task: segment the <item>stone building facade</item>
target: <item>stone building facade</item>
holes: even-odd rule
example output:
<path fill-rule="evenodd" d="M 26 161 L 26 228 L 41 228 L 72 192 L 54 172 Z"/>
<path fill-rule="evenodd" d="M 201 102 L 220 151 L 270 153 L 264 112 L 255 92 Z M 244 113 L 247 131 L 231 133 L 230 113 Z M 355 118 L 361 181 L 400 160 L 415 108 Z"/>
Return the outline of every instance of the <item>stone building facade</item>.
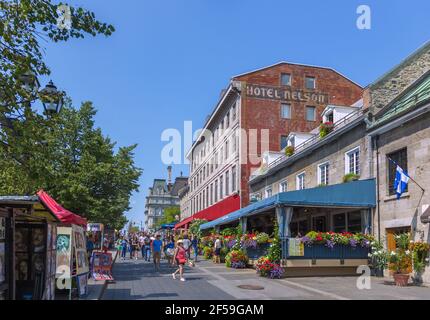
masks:
<path fill-rule="evenodd" d="M 374 224 L 375 234 L 383 241 L 389 250 L 395 250 L 394 234 L 402 232 L 411 232 L 413 240 L 419 240 L 430 242 L 428 221 L 430 200 L 429 186 L 430 182 L 430 43 L 428 43 L 383 77 L 367 88 L 365 95 L 371 98 L 366 101 L 366 107 L 372 115 L 368 131 L 374 142 L 372 155 L 373 163 L 373 172 L 377 178 L 378 206 Z M 409 181 L 407 190 L 398 200 L 393 189 L 393 183 L 396 166 L 390 159 L 392 159 L 404 169 L 413 180 Z M 422 277 L 425 282 L 430 283 L 430 271 L 428 266 Z"/>
<path fill-rule="evenodd" d="M 146 199 L 145 210 L 144 214 L 145 218 L 145 229 L 153 231 L 157 225 L 157 224 L 163 217 L 165 209 L 171 207 L 180 207 L 179 190 L 181 189 L 187 184 L 188 178 L 183 176 L 177 177 L 173 183 L 171 181 L 171 167 L 169 167 L 168 172 L 169 176 L 168 180 L 164 179 L 154 179 L 153 185 L 149 190 Z"/>

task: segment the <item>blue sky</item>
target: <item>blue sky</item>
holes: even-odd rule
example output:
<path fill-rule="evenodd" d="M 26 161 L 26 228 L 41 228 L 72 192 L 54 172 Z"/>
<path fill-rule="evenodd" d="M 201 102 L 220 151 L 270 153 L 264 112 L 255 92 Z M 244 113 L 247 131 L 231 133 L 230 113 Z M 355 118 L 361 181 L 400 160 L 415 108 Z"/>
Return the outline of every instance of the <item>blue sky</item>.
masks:
<path fill-rule="evenodd" d="M 50 78 L 70 95 L 76 104 L 86 100 L 93 101 L 98 111 L 95 124 L 120 145 L 138 144 L 135 162 L 145 170 L 140 180 L 140 191 L 132 197 L 132 209 L 126 216 L 139 224 L 143 219 L 145 197 L 153 179 L 166 177 L 166 165 L 161 162 L 160 154 L 164 144 L 160 138 L 163 130 L 169 128 L 182 129 L 184 120 L 191 120 L 195 129 L 201 126 L 216 103 L 220 93 L 232 76 L 284 60 L 293 62 L 332 67 L 363 86 L 367 85 L 403 59 L 429 39 L 430 21 L 428 17 L 430 2 L 422 0 L 332 0 L 328 1 L 312 0 L 305 1 L 281 0 L 123 0 L 119 1 L 93 0 L 70 0 L 70 4 L 83 6 L 94 11 L 99 19 L 114 24 L 116 31 L 113 36 L 74 40 L 61 44 L 46 44 L 46 59 L 53 72 Z M 372 11 L 372 30 L 356 29 L 357 7 L 362 4 L 369 5 Z M 188 166 L 174 166 L 174 174 L 188 173 Z"/>

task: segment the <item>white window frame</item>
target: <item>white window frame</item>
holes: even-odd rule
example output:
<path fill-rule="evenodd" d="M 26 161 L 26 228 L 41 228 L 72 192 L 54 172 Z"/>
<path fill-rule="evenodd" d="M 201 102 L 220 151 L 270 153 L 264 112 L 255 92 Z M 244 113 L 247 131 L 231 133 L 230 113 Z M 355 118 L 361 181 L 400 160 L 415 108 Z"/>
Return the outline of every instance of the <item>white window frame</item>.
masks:
<path fill-rule="evenodd" d="M 317 110 L 316 106 L 311 105 L 307 105 L 305 108 L 305 117 L 306 121 L 311 121 L 309 122 L 316 121 L 317 115 Z M 313 119 L 311 120 L 308 119 L 308 109 L 311 108 L 314 110 Z"/>
<path fill-rule="evenodd" d="M 361 170 L 360 166 L 361 150 L 360 146 L 358 146 L 346 152 L 344 157 L 345 167 L 345 174 L 353 173 L 359 175 L 360 175 Z M 357 153 L 358 150 L 358 160 L 357 167 L 353 168 L 355 169 L 355 172 L 351 172 L 350 169 L 350 155 L 353 154 Z"/>
<path fill-rule="evenodd" d="M 306 173 L 304 172 L 302 172 L 296 175 L 296 190 L 304 190 L 305 188 L 305 183 Z M 303 187 L 301 187 L 300 182 L 300 177 L 303 176 Z"/>
<path fill-rule="evenodd" d="M 292 117 L 292 113 L 291 113 L 292 111 L 291 104 L 287 103 L 281 103 L 281 119 L 291 119 Z M 284 111 L 284 107 L 288 107 L 289 111 L 288 113 L 289 113 L 288 117 L 285 117 L 284 114 L 283 109 Z"/>
<path fill-rule="evenodd" d="M 305 76 L 305 89 L 312 90 L 316 89 L 317 86 L 316 81 L 316 77 L 312 76 Z M 312 79 L 314 80 L 314 84 L 313 88 L 308 88 L 307 85 L 308 81 L 307 83 L 307 79 Z"/>
<path fill-rule="evenodd" d="M 288 188 L 288 181 L 286 180 L 284 180 L 280 182 L 279 185 L 279 193 L 287 192 Z M 285 190 L 282 190 L 282 185 L 285 184 Z"/>
<path fill-rule="evenodd" d="M 290 73 L 282 72 L 280 78 L 281 86 L 291 86 L 292 80 L 292 74 Z M 284 84 L 283 81 L 283 77 L 284 75 L 288 75 L 289 76 L 289 80 L 288 84 Z"/>
<path fill-rule="evenodd" d="M 328 185 L 329 183 L 329 161 L 328 161 L 318 164 L 317 169 L 317 171 L 318 185 L 325 184 L 323 185 Z M 323 183 L 322 179 L 322 177 L 321 175 L 322 171 L 321 168 L 327 166 L 326 176 L 327 184 L 325 180 Z"/>
<path fill-rule="evenodd" d="M 265 190 L 265 198 L 269 198 L 269 197 L 273 196 L 273 190 L 272 186 L 268 186 L 270 187 L 266 187 Z M 268 194 L 269 192 L 270 190 L 270 195 Z"/>

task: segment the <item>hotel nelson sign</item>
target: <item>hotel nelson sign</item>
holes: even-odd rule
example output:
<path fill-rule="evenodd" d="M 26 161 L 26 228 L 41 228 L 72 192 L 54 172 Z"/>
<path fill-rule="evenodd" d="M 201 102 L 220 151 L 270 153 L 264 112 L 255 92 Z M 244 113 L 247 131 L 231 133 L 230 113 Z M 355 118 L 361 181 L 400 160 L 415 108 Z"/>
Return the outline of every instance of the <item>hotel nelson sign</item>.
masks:
<path fill-rule="evenodd" d="M 319 104 L 328 104 L 328 96 L 329 95 L 314 91 L 292 90 L 289 88 L 275 87 L 247 84 L 246 87 L 246 93 L 248 97 L 266 99 L 271 99 L 275 100 L 299 102 Z"/>

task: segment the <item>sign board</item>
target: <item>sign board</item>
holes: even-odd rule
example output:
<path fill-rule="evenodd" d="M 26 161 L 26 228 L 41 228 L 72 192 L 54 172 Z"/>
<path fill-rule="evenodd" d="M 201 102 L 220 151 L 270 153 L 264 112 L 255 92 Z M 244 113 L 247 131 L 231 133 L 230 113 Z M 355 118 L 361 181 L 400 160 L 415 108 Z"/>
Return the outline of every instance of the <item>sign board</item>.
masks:
<path fill-rule="evenodd" d="M 75 225 L 72 226 L 73 232 L 73 245 L 75 256 L 76 274 L 78 275 L 85 274 L 89 272 L 88 258 L 86 248 L 86 243 L 85 239 L 84 230 L 82 227 Z"/>
<path fill-rule="evenodd" d="M 109 252 L 93 251 L 92 258 L 91 257 L 92 267 L 92 275 L 95 281 L 96 280 L 113 280 L 112 273 L 112 254 Z"/>
<path fill-rule="evenodd" d="M 69 270 L 68 276 L 71 277 L 72 263 L 72 228 L 68 227 L 57 227 L 56 251 L 56 255 L 57 277 L 61 276 L 63 274 L 58 270 Z M 65 274 L 61 277 L 65 278 Z"/>
<path fill-rule="evenodd" d="M 100 223 L 91 223 L 87 224 L 87 231 L 90 232 L 103 232 L 104 228 L 104 225 Z"/>
<path fill-rule="evenodd" d="M 274 100 L 300 102 L 318 104 L 327 105 L 329 99 L 327 94 L 312 90 L 308 91 L 302 90 L 293 90 L 292 88 L 282 87 L 277 87 L 265 86 L 259 85 L 247 84 L 246 89 L 246 96 L 253 98 L 270 99 Z"/>
<path fill-rule="evenodd" d="M 288 245 L 289 243 L 288 252 L 289 256 L 304 256 L 304 245 L 299 238 L 289 238 L 289 240 Z"/>

